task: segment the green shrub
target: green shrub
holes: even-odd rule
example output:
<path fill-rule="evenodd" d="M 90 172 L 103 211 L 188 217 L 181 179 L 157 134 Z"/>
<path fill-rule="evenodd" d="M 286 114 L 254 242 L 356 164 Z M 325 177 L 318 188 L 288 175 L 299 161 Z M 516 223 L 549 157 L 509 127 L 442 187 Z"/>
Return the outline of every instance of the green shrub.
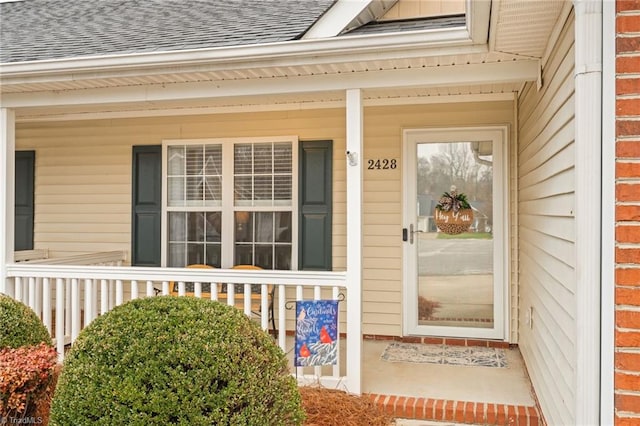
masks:
<path fill-rule="evenodd" d="M 22 303 L 6 295 L 0 294 L 0 348 L 17 348 L 23 346 L 34 346 L 45 341 L 49 346 L 52 342 L 49 332 L 33 310 Z"/>
<path fill-rule="evenodd" d="M 67 356 L 52 403 L 51 425 L 91 424 L 104 425 L 164 425 L 171 424 L 194 425 L 281 425 L 301 424 L 304 415 L 295 379 L 288 373 L 285 355 L 269 336 L 239 310 L 221 303 L 196 298 L 167 296 L 133 300 L 98 318 L 82 331 Z"/>
<path fill-rule="evenodd" d="M 54 348 L 44 343 L 34 346 L 25 346 L 18 348 L 6 348 L 0 349 L 0 418 L 24 419 L 35 413 L 38 403 L 45 395 L 53 379 L 57 362 L 57 352 Z"/>

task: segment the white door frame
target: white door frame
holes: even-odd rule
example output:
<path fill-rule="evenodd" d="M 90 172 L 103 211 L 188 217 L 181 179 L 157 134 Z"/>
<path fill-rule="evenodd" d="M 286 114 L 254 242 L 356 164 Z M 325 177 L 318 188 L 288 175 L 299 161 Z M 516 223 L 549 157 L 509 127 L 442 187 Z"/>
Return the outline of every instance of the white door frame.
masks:
<path fill-rule="evenodd" d="M 407 229 L 414 223 L 416 215 L 415 197 L 416 191 L 416 174 L 415 145 L 420 142 L 444 142 L 493 141 L 494 170 L 493 177 L 494 211 L 493 233 L 494 239 L 494 261 L 493 266 L 494 284 L 494 328 L 478 328 L 418 325 L 417 316 L 417 299 L 415 295 L 417 271 L 417 257 L 414 250 L 416 246 L 404 241 L 403 254 L 403 335 L 423 335 L 507 340 L 510 332 L 510 301 L 509 269 L 510 261 L 509 236 L 508 145 L 508 126 L 489 126 L 407 129 L 403 130 L 403 180 L 404 184 L 403 201 L 403 227 Z"/>

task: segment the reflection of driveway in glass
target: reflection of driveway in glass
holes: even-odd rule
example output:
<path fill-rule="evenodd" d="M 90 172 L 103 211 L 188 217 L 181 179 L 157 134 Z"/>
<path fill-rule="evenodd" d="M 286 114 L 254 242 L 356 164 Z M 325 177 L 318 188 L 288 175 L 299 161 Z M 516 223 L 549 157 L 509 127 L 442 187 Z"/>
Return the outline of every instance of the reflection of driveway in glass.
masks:
<path fill-rule="evenodd" d="M 483 328 L 491 328 L 493 324 L 493 275 L 487 274 L 480 275 L 426 276 L 420 277 L 418 295 L 432 301 L 437 301 L 440 305 L 435 310 L 430 320 L 419 322 L 423 325 L 438 325 Z"/>
<path fill-rule="evenodd" d="M 420 276 L 457 275 L 482 274 L 490 274 L 493 270 L 493 240 L 465 239 L 439 239 L 429 238 L 430 234 L 421 234 L 427 237 L 418 239 L 418 270 Z"/>

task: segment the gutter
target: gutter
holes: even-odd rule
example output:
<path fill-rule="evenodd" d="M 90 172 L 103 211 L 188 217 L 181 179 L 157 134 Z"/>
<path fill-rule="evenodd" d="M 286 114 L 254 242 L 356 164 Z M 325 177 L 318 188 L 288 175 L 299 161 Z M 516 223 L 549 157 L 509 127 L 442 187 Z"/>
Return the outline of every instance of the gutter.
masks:
<path fill-rule="evenodd" d="M 474 45 L 466 28 L 452 28 L 401 33 L 368 35 L 323 39 L 301 40 L 265 44 L 188 50 L 168 52 L 152 52 L 71 58 L 0 64 L 0 78 L 3 84 L 27 82 L 33 77 L 48 77 L 63 76 L 67 77 L 71 74 L 83 74 L 83 78 L 111 77 L 114 72 L 130 70 L 143 71 L 153 69 L 171 73 L 188 71 L 183 67 L 217 67 L 217 69 L 229 69 L 248 68 L 256 66 L 288 66 L 371 59 L 381 60 L 405 57 L 407 51 L 419 51 L 421 56 L 430 56 L 441 55 L 449 49 L 470 51 L 486 51 L 486 46 Z"/>

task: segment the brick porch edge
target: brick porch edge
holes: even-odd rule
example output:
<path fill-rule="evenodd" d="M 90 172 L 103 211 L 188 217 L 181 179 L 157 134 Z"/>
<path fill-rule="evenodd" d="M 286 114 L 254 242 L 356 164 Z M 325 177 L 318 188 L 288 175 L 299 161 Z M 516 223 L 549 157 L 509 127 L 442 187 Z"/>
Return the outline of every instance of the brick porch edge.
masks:
<path fill-rule="evenodd" d="M 439 421 L 450 421 L 460 423 L 491 425 L 532 426 L 544 426 L 538 410 L 535 406 L 519 406 L 490 403 L 463 401 L 457 401 L 427 398 L 411 397 L 377 394 L 367 394 L 373 403 L 388 414 L 397 418 Z"/>

